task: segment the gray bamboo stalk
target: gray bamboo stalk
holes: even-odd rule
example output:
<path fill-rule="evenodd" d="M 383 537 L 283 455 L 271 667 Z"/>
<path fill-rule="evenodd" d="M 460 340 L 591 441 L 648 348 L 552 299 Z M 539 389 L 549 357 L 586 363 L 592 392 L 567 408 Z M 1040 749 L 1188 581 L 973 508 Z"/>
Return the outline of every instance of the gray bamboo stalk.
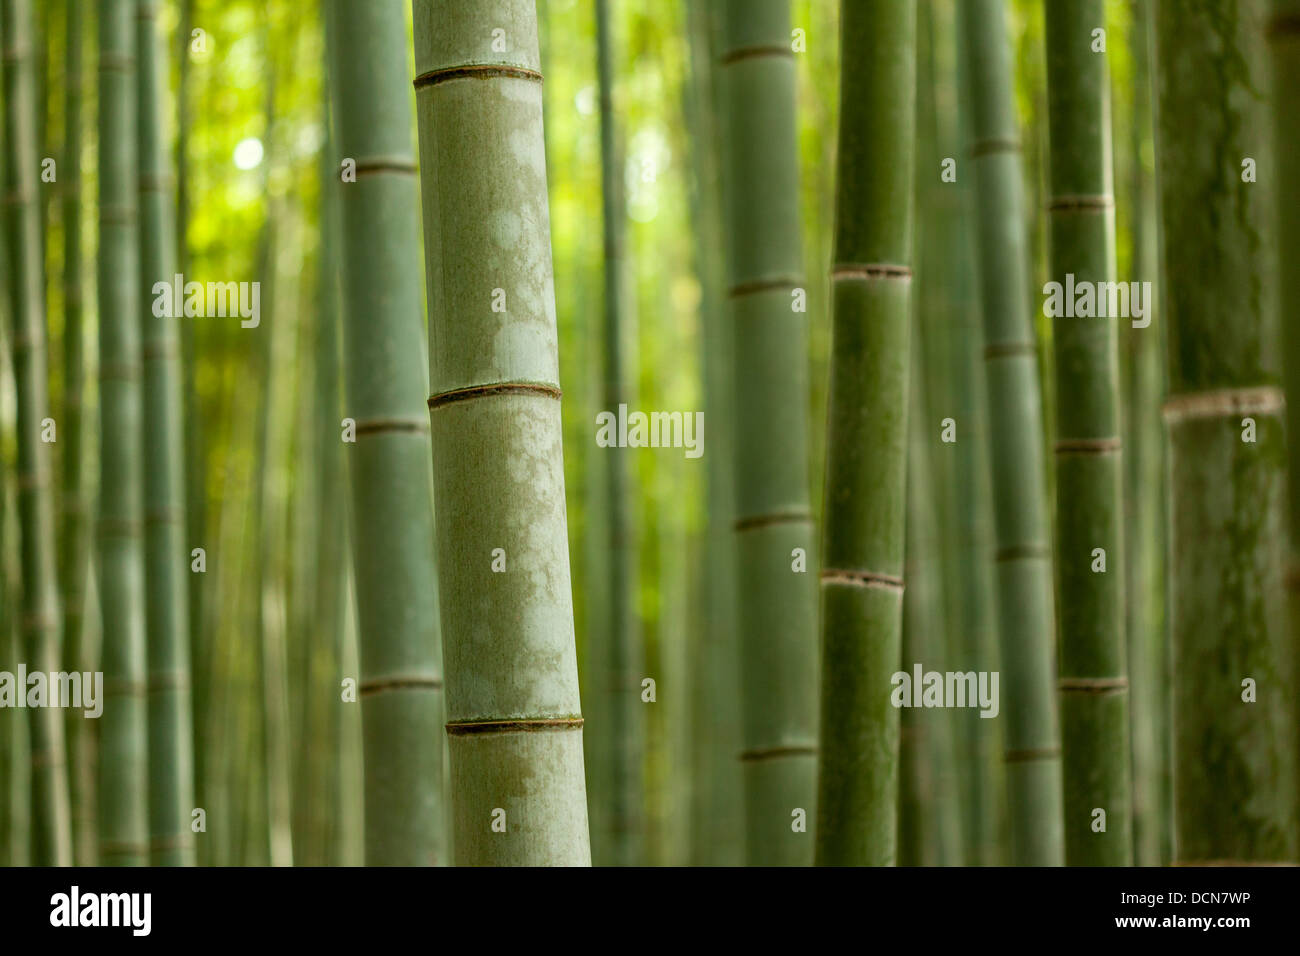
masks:
<path fill-rule="evenodd" d="M 1277 382 L 1275 287 L 1271 271 L 1276 171 L 1265 172 L 1270 141 L 1262 5 L 1254 0 L 1231 5 L 1236 16 L 1226 17 L 1220 0 L 1189 0 L 1157 9 L 1157 174 L 1162 222 L 1169 392 L 1163 411 L 1168 432 L 1171 509 L 1169 609 L 1173 651 L 1175 862 L 1297 863 L 1297 777 L 1294 642 L 1283 581 L 1286 475 L 1282 394 Z M 1258 162 L 1258 181 L 1248 181 L 1246 159 Z"/>
<path fill-rule="evenodd" d="M 1054 671 L 1050 531 L 1045 504 L 1041 398 L 1033 327 L 1028 307 L 1027 249 L 1019 136 L 1014 110 L 1010 53 L 1003 0 L 970 0 L 959 5 L 970 71 L 972 126 L 970 164 L 974 169 L 977 199 L 976 234 L 979 257 L 994 510 L 995 556 L 1003 698 L 1006 781 L 1012 865 L 1059 865 L 1063 862 L 1062 801 L 1056 707 L 1051 681 Z"/>
<path fill-rule="evenodd" d="M 902 659 L 901 642 L 904 552 L 915 131 L 916 3 L 882 0 L 841 5 L 841 110 L 838 153 L 833 286 L 833 324 L 828 414 L 822 571 L 822 706 L 816 859 L 819 864 L 894 865 L 896 845 L 899 712 L 891 703 L 892 680 Z"/>
<path fill-rule="evenodd" d="M 747 863 L 758 865 L 805 865 L 812 860 L 815 799 L 817 662 L 814 530 L 809 505 L 808 449 L 807 318 L 793 306 L 804 287 L 795 113 L 795 69 L 787 0 L 727 1 L 721 20 L 718 71 L 723 93 L 723 166 L 734 357 L 734 453 L 736 485 L 737 611 L 742 677 L 742 766 L 745 806 Z"/>
<path fill-rule="evenodd" d="M 1130 865 L 1132 858 L 1128 687 L 1124 630 L 1123 509 L 1116 316 L 1097 317 L 1104 305 L 1099 295 L 1093 316 L 1056 316 L 1053 335 L 1057 389 L 1056 492 L 1056 570 L 1058 595 L 1059 701 L 1061 721 L 1066 863 L 1072 865 Z M 1088 282 L 1101 292 L 1115 277 L 1115 237 L 1107 54 L 1092 49 L 1106 24 L 1103 0 L 1060 0 L 1045 6 L 1050 147 L 1051 278 L 1067 289 Z"/>
<path fill-rule="evenodd" d="M 86 592 L 90 570 L 89 502 L 83 470 L 85 466 L 84 390 L 85 368 L 83 305 L 84 275 L 81 220 L 83 205 L 81 178 L 83 51 L 86 26 L 82 0 L 66 0 L 66 46 L 62 65 L 65 88 L 63 161 L 60 166 L 64 249 L 63 279 L 64 327 L 63 335 L 64 417 L 61 429 L 62 477 L 59 579 L 62 587 L 63 657 L 65 669 L 83 672 L 98 670 L 84 643 Z M 70 709 L 65 716 L 74 861 L 78 865 L 96 864 L 94 736 L 81 711 Z"/>
<path fill-rule="evenodd" d="M 21 547 L 21 612 L 18 629 L 28 670 L 50 673 L 58 669 L 60 621 L 49 444 L 43 438 L 44 420 L 54 418 L 48 395 L 44 318 L 44 286 L 40 213 L 44 202 L 38 179 L 38 142 L 36 138 L 32 24 L 30 0 L 6 0 L 0 7 L 3 20 L 6 219 L 8 230 L 11 347 L 16 396 L 18 518 Z M 37 865 L 69 865 L 73 862 L 63 716 L 57 707 L 43 706 L 28 714 L 31 768 L 32 862 Z"/>
<path fill-rule="evenodd" d="M 690 81 L 685 95 L 693 174 L 690 181 L 695 263 L 701 286 L 701 338 L 705 419 L 724 426 L 711 430 L 706 465 L 707 528 L 704 549 L 704 621 L 697 638 L 692 699 L 696 721 L 710 732 L 695 734 L 696 758 L 693 770 L 692 861 L 697 864 L 738 865 L 743 858 L 743 822 L 735 809 L 742 805 L 741 777 L 736 755 L 741 746 L 739 675 L 736 645 L 735 552 L 732 525 L 735 515 L 734 452 L 732 444 L 732 369 L 733 351 L 722 284 L 726 242 L 721 223 L 723 203 L 719 194 L 719 130 L 712 21 L 717 14 L 706 0 L 688 0 Z"/>
<path fill-rule="evenodd" d="M 141 357 L 136 175 L 135 3 L 130 0 L 103 0 L 98 9 L 99 61 L 99 248 L 98 257 L 99 369 L 101 417 L 100 552 L 104 710 L 99 726 L 99 857 L 101 865 L 144 865 L 148 858 L 147 790 L 146 671 L 142 513 Z"/>
<path fill-rule="evenodd" d="M 543 137 L 536 11 L 532 0 L 509 0 L 489 8 L 471 0 L 414 0 L 416 79 L 429 318 L 430 397 L 454 837 L 456 863 L 496 865 L 589 864 L 590 857 L 564 496 L 557 341 Z"/>
<path fill-rule="evenodd" d="M 334 44 L 332 86 L 338 155 L 356 161 L 356 181 L 341 184 L 345 364 L 348 416 L 356 420 L 356 445 L 350 449 L 354 551 L 361 660 L 360 689 L 364 738 L 366 863 L 428 865 L 442 862 L 442 678 L 435 566 L 429 433 L 421 395 L 427 384 L 418 248 L 419 227 L 402 0 L 334 0 L 332 29 L 326 35 Z"/>
<path fill-rule="evenodd" d="M 604 566 L 610 582 L 606 626 L 596 631 L 603 668 L 598 676 L 599 692 L 607 698 L 604 708 L 607 724 L 588 731 L 602 743 L 596 747 L 596 779 L 603 783 L 599 790 L 593 786 L 593 858 L 597 865 L 632 865 L 641 861 L 643 832 L 642 770 L 644 726 L 640 681 L 644 674 L 634 601 L 636 590 L 636 539 L 630 506 L 627 450 L 613 447 L 603 451 L 607 489 L 607 547 Z M 624 291 L 623 236 L 625 214 L 614 104 L 615 69 L 609 0 L 595 0 L 601 151 L 602 214 L 604 237 L 604 408 L 615 413 L 628 399 L 622 324 Z"/>
<path fill-rule="evenodd" d="M 180 415 L 182 409 L 176 316 L 158 316 L 152 308 L 146 315 L 143 334 L 145 454 L 145 538 L 148 695 L 150 859 L 152 866 L 194 865 L 195 851 L 190 816 L 193 804 L 192 718 L 190 709 L 188 579 L 191 558 L 184 537 L 184 465 Z M 157 0 L 137 0 L 137 62 L 141 297 L 147 303 L 155 283 L 170 284 L 175 273 L 176 255 L 173 186 L 161 99 L 165 78 L 169 75 L 167 47 L 157 38 Z"/>

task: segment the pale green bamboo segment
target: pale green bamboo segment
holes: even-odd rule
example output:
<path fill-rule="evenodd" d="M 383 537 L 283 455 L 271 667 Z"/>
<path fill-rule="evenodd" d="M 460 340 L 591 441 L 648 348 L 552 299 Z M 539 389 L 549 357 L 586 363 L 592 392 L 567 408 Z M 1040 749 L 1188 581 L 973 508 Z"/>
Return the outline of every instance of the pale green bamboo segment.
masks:
<path fill-rule="evenodd" d="M 28 671 L 49 673 L 58 670 L 60 626 L 49 443 L 44 438 L 50 427 L 56 427 L 48 395 L 44 321 L 44 296 L 36 124 L 35 53 L 30 0 L 5 0 L 1 6 L 4 74 L 5 191 L 12 358 L 17 402 L 17 486 L 20 547 L 21 595 L 18 633 Z M 73 862 L 63 714 L 47 700 L 29 713 L 31 776 L 32 862 L 37 865 L 69 865 Z"/>
<path fill-rule="evenodd" d="M 138 265 L 135 52 L 135 0 L 103 0 L 98 9 L 99 131 L 98 135 L 99 209 L 98 297 L 101 464 L 99 527 L 104 708 L 99 724 L 99 862 L 103 865 L 145 865 L 148 861 L 148 821 L 146 705 L 146 653 L 142 527 L 142 443 L 140 305 Z"/>
<path fill-rule="evenodd" d="M 881 0 L 841 5 L 841 107 L 838 154 L 833 281 L 833 312 L 822 557 L 822 695 L 816 862 L 826 865 L 894 865 L 896 853 L 899 712 L 890 699 L 902 655 L 901 645 L 907 454 L 911 260 L 915 137 L 916 3 Z"/>
<path fill-rule="evenodd" d="M 357 443 L 349 447 L 360 659 L 364 755 L 366 863 L 373 865 L 429 865 L 447 862 L 443 838 L 442 675 L 436 580 L 430 444 L 423 398 L 427 385 L 419 255 L 419 215 L 410 110 L 403 0 L 330 0 L 334 19 L 329 32 L 337 153 L 356 162 L 356 178 L 339 184 L 342 210 L 346 413 L 357 422 Z"/>
<path fill-rule="evenodd" d="M 143 316 L 145 561 L 148 678 L 149 796 L 150 863 L 156 866 L 194 865 L 195 852 L 191 821 L 194 794 L 190 694 L 188 583 L 190 561 L 184 538 L 184 485 L 177 317 L 152 308 Z M 170 145 L 163 119 L 165 78 L 170 75 L 168 45 L 157 35 L 158 0 L 137 0 L 137 87 L 140 233 L 140 301 L 152 302 L 156 283 L 165 288 L 172 283 L 176 264 L 176 235 L 173 204 L 174 178 L 169 167 Z"/>
<path fill-rule="evenodd" d="M 643 675 L 643 659 L 634 607 L 636 590 L 636 543 L 631 506 L 627 450 L 615 448 L 600 451 L 606 469 L 608 525 L 603 566 L 610 582 L 606 624 L 594 634 L 603 645 L 595 656 L 603 665 L 598 678 L 608 726 L 590 728 L 598 764 L 590 769 L 601 787 L 593 787 L 594 861 L 597 865 L 632 865 L 642 862 L 644 721 L 640 682 Z M 625 213 L 614 104 L 615 65 L 609 0 L 595 0 L 601 151 L 601 186 L 604 245 L 604 408 L 617 414 L 619 405 L 628 401 L 622 322 L 624 289 L 623 236 Z"/>
<path fill-rule="evenodd" d="M 1026 298 L 1028 253 L 1023 214 L 1023 189 L 1019 131 L 1014 111 L 1010 48 L 1007 38 L 1004 0 L 970 0 L 959 5 L 969 67 L 972 141 L 967 160 L 974 170 L 977 202 L 975 234 L 979 258 L 994 516 L 996 582 L 1000 640 L 1003 735 L 1012 865 L 1060 865 L 1063 861 L 1060 756 L 1053 677 L 1054 671 L 1051 564 L 1045 499 L 1040 394 L 1033 327 Z"/>
<path fill-rule="evenodd" d="M 83 405 L 85 366 L 83 307 L 84 274 L 81 225 L 84 198 L 81 181 L 83 51 L 87 22 L 81 0 L 66 0 L 66 42 L 63 67 L 65 90 L 65 132 L 60 177 L 64 244 L 63 281 L 64 321 L 63 341 L 64 411 L 60 429 L 62 476 L 59 579 L 62 591 L 63 648 L 64 669 L 85 672 L 94 670 L 83 645 L 89 562 L 88 496 L 84 471 L 86 438 Z M 95 736 L 82 711 L 70 710 L 65 714 L 74 863 L 93 866 L 96 861 L 94 778 Z"/>
<path fill-rule="evenodd" d="M 416 0 L 414 5 L 417 107 L 429 315 L 430 392 L 441 614 L 445 667 L 455 861 L 464 865 L 588 865 L 590 858 L 565 507 L 557 339 L 549 227 L 536 12 L 532 0 L 511 0 L 488 7 L 470 0 Z"/>
<path fill-rule="evenodd" d="M 803 280 L 795 113 L 795 70 L 788 0 L 727 1 L 721 15 L 718 70 L 726 128 L 722 137 L 726 240 L 729 250 L 728 280 L 734 347 L 734 430 L 737 626 L 741 660 L 743 768 L 747 862 L 762 865 L 805 865 L 811 863 L 816 759 L 816 659 L 815 535 L 810 516 L 808 466 L 807 316 L 793 307 Z"/>
<path fill-rule="evenodd" d="M 1276 285 L 1271 274 L 1278 170 L 1266 173 L 1261 157 L 1271 155 L 1264 3 L 1188 0 L 1157 9 L 1157 172 L 1163 233 L 1169 396 L 1163 409 L 1169 436 L 1171 510 L 1169 608 L 1173 655 L 1175 863 L 1298 863 L 1295 645 L 1284 586 L 1286 457 L 1276 341 Z M 1259 176 L 1247 177 L 1247 157 L 1258 161 Z"/>
<path fill-rule="evenodd" d="M 1129 865 L 1132 860 L 1129 728 L 1124 623 L 1123 511 L 1116 314 L 1123 304 L 1114 291 L 1115 231 L 1111 163 L 1108 61 L 1101 44 L 1106 22 L 1103 0 L 1060 0 L 1045 7 L 1050 150 L 1051 279 L 1064 289 L 1056 304 L 1076 314 L 1055 316 L 1053 337 L 1057 383 L 1056 504 L 1059 673 L 1066 861 L 1070 865 Z"/>

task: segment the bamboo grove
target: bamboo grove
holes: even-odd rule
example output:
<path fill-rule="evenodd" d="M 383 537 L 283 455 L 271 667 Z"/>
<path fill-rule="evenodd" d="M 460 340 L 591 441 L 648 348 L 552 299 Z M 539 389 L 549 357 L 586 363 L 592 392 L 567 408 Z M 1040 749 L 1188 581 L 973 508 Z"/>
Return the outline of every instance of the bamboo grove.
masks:
<path fill-rule="evenodd" d="M 1300 4 L 1294 0 L 318 0 L 0 0 L 0 181 L 0 862 L 7 866 L 448 865 L 1096 866 L 1300 863 L 1300 416 L 1300 166 Z"/>

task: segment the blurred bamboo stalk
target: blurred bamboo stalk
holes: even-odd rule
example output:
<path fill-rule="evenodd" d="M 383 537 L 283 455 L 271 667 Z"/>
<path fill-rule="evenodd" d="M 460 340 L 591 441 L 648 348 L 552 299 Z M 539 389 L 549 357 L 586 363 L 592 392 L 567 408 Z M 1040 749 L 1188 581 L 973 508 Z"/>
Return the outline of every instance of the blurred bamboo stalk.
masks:
<path fill-rule="evenodd" d="M 994 516 L 998 613 L 1006 722 L 1003 741 L 1011 843 L 1008 862 L 1014 865 L 1060 865 L 1063 861 L 1062 801 L 1059 740 L 1052 680 L 1054 669 L 1050 528 L 1045 505 L 1042 410 L 1034 329 L 1027 302 L 1029 257 L 1024 219 L 1020 135 L 1014 109 L 1012 71 L 1003 0 L 969 0 L 959 5 L 969 65 L 972 109 L 970 165 L 974 167 L 977 199 L 976 233 L 979 258 Z"/>
<path fill-rule="evenodd" d="M 1214 0 L 1188 0 L 1157 7 L 1156 137 L 1164 267 L 1169 389 L 1163 412 L 1169 436 L 1171 514 L 1169 607 L 1173 652 L 1175 863 L 1296 863 L 1298 855 L 1295 650 L 1283 577 L 1286 538 L 1283 397 L 1278 385 L 1276 283 L 1269 269 L 1274 230 L 1275 174 L 1252 176 L 1253 165 L 1266 163 L 1270 145 L 1262 3 L 1249 0 L 1236 5 L 1238 16 L 1227 20 Z"/>
<path fill-rule="evenodd" d="M 99 245 L 98 262 L 99 366 L 101 418 L 100 553 L 104 703 L 99 725 L 99 860 L 102 865 L 144 865 L 148 858 L 146 666 L 142 524 L 142 436 L 139 259 L 137 208 L 135 3 L 131 0 L 102 0 L 99 11 Z"/>
<path fill-rule="evenodd" d="M 157 315 L 153 309 L 144 324 L 145 543 L 148 679 L 150 862 L 156 866 L 194 865 L 195 855 L 190 813 L 193 807 L 193 780 L 188 593 L 189 553 L 183 538 L 185 504 L 177 316 Z M 167 160 L 166 125 L 162 120 L 162 98 L 170 72 L 166 46 L 157 37 L 157 0 L 139 0 L 137 12 L 137 51 L 141 302 L 148 302 L 155 283 L 169 284 L 176 269 L 176 241 L 172 190 L 175 183 Z"/>
<path fill-rule="evenodd" d="M 87 590 L 91 568 L 88 518 L 90 505 L 85 476 L 86 431 L 84 423 L 85 342 L 83 296 L 85 285 L 81 228 L 84 198 L 82 187 L 83 52 L 86 27 L 82 0 L 67 0 L 63 82 L 65 90 L 62 172 L 63 282 L 64 325 L 63 332 L 63 373 L 62 476 L 59 579 L 62 587 L 62 657 L 64 669 L 85 673 L 99 670 L 86 635 Z M 95 768 L 96 734 L 81 710 L 70 709 L 65 718 L 74 863 L 80 866 L 95 865 L 97 858 Z"/>

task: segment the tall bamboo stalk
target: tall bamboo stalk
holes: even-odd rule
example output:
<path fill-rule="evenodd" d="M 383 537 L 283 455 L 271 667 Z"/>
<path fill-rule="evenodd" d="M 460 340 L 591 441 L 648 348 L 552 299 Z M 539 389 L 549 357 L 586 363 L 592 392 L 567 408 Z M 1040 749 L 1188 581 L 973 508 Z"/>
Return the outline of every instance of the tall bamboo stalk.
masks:
<path fill-rule="evenodd" d="M 911 675 L 916 663 L 928 670 L 941 670 L 948 659 L 942 640 L 953 624 L 945 619 L 944 584 L 941 539 L 937 531 L 936 484 L 931 466 L 931 443 L 938 439 L 932 427 L 933 407 L 927 394 L 934 386 L 926 374 L 926 322 L 916 320 L 910 352 L 910 399 L 907 444 L 907 484 L 905 520 L 905 577 L 907 585 L 903 600 L 901 670 Z M 951 711 L 909 708 L 900 712 L 898 842 L 897 865 L 952 865 L 962 863 L 962 796 L 969 800 L 970 790 L 958 791 Z M 917 60 L 922 66 L 927 58 L 921 44 Z M 936 380 L 941 369 L 937 365 L 930 370 Z M 920 320 L 919 293 L 915 318 Z M 918 232 L 928 224 L 918 223 Z"/>
<path fill-rule="evenodd" d="M 442 862 L 442 678 L 434 561 L 434 531 L 428 427 L 420 396 L 426 385 L 418 244 L 419 227 L 410 121 L 403 0 L 335 0 L 330 38 L 334 43 L 332 88 L 339 155 L 356 160 L 356 182 L 342 184 L 345 372 L 347 377 L 347 414 L 356 421 L 357 445 L 350 449 L 354 549 L 362 672 L 360 684 L 364 736 L 366 861 L 370 864 L 433 864 Z"/>
<path fill-rule="evenodd" d="M 184 479 L 177 318 L 148 312 L 143 331 L 145 453 L 146 601 L 148 664 L 148 694 L 150 861 L 155 866 L 193 865 L 195 854 L 190 815 L 193 805 L 192 721 L 190 709 L 188 580 L 190 558 L 184 537 Z M 162 106 L 162 89 L 169 72 L 168 46 L 158 41 L 156 22 L 158 0 L 139 0 L 137 9 L 140 254 L 141 298 L 148 303 L 155 282 L 170 283 L 175 272 L 176 256 L 173 186 Z"/>
<path fill-rule="evenodd" d="M 1100 297 L 1091 316 L 1058 316 L 1052 325 L 1057 388 L 1056 493 L 1056 569 L 1058 596 L 1059 674 L 1066 862 L 1071 865 L 1129 865 L 1132 859 L 1128 688 L 1124 633 L 1124 582 L 1117 333 L 1117 317 L 1096 317 L 1104 307 Z M 1045 6 L 1050 143 L 1051 279 L 1066 289 L 1086 284 L 1114 282 L 1114 207 L 1111 169 L 1109 83 L 1106 53 L 1094 51 L 1095 31 L 1106 27 L 1104 0 L 1060 0 Z"/>
<path fill-rule="evenodd" d="M 100 719 L 99 788 L 100 863 L 106 865 L 144 865 L 148 857 L 146 700 L 145 695 L 146 661 L 143 577 L 142 518 L 141 354 L 136 179 L 135 3 L 130 0 L 103 0 L 98 9 L 99 61 L 99 248 L 98 257 L 99 369 L 101 417 L 100 554 L 104 712 Z"/>
<path fill-rule="evenodd" d="M 787 0 L 727 1 L 720 26 L 719 71 L 726 123 L 722 141 L 729 254 L 728 282 L 733 324 L 738 628 L 742 662 L 743 765 L 747 862 L 765 865 L 797 865 L 811 862 L 815 794 L 817 665 L 814 531 L 809 507 L 807 347 L 807 314 L 793 309 L 795 290 L 804 288 L 794 101 L 795 68 Z"/>
<path fill-rule="evenodd" d="M 455 852 L 458 864 L 589 864 L 590 858 L 564 500 L 556 327 L 549 234 L 536 13 L 532 0 L 508 0 L 490 10 L 471 0 L 417 0 L 414 4 L 417 100 L 428 291 L 431 416 Z"/>
<path fill-rule="evenodd" d="M 929 640 L 924 662 L 929 666 L 966 673 L 998 671 L 996 616 L 993 604 L 992 511 L 988 469 L 987 399 L 980 347 L 982 335 L 971 224 L 975 179 L 962 154 L 970 121 L 962 51 L 956 27 L 957 7 L 951 0 L 931 0 L 920 8 L 918 141 L 917 312 L 923 395 L 928 412 L 922 426 L 936 499 L 941 548 L 933 559 L 942 561 L 938 593 L 945 607 L 933 611 L 947 620 L 941 634 Z M 980 717 L 975 708 L 942 711 L 952 726 L 954 771 L 937 780 L 951 780 L 951 798 L 960 803 L 962 856 L 945 862 L 999 863 L 1001 824 L 1004 808 L 999 721 Z M 934 37 L 927 45 L 927 20 Z M 955 431 L 947 433 L 947 418 Z"/>
<path fill-rule="evenodd" d="M 84 390 L 85 364 L 83 309 L 84 274 L 81 230 L 83 199 L 81 180 L 83 51 L 86 28 L 82 0 L 66 0 L 66 42 L 63 70 L 65 89 L 63 157 L 61 175 L 64 250 L 63 275 L 64 328 L 63 333 L 63 420 L 61 426 L 62 476 L 59 579 L 62 588 L 63 658 L 65 669 L 84 672 L 97 670 L 84 643 L 86 591 L 90 569 L 89 500 L 83 471 L 85 464 Z M 69 710 L 65 717 L 74 860 L 77 865 L 95 865 L 95 738 L 81 711 Z"/>
<path fill-rule="evenodd" d="M 1156 318 L 1145 328 L 1122 324 L 1120 334 L 1124 394 L 1126 595 L 1130 702 L 1130 729 L 1133 772 L 1134 863 L 1143 867 L 1168 863 L 1172 837 L 1172 806 L 1169 799 L 1169 680 L 1164 609 L 1165 468 L 1163 431 L 1159 410 L 1164 394 L 1162 319 Z M 1150 3 L 1135 0 L 1131 9 L 1130 47 L 1133 67 L 1129 156 L 1131 280 L 1151 282 L 1158 289 L 1158 258 L 1155 185 L 1146 160 L 1152 137 L 1149 29 Z"/>
<path fill-rule="evenodd" d="M 1270 273 L 1275 173 L 1263 174 L 1269 146 L 1262 5 L 1252 0 L 1233 5 L 1237 16 L 1225 17 L 1217 0 L 1189 0 L 1157 9 L 1157 175 L 1161 204 L 1170 395 L 1163 409 L 1169 437 L 1171 510 L 1169 611 L 1173 648 L 1174 799 L 1177 862 L 1297 862 L 1297 784 L 1293 640 L 1283 582 L 1285 450 L 1275 351 L 1275 286 Z M 1247 181 L 1246 159 L 1259 163 L 1258 182 Z"/>
<path fill-rule="evenodd" d="M 1274 91 L 1273 113 L 1274 153 L 1277 170 L 1277 232 L 1278 318 L 1281 323 L 1285 382 L 1288 397 L 1286 418 L 1289 461 L 1290 566 L 1287 579 L 1292 595 L 1293 627 L 1300 628 L 1300 325 L 1294 319 L 1295 304 L 1300 301 L 1300 221 L 1295 212 L 1300 201 L 1300 119 L 1289 92 L 1300 88 L 1300 0 L 1273 0 L 1268 32 L 1271 41 Z"/>
<path fill-rule="evenodd" d="M 692 700 L 696 720 L 710 732 L 695 735 L 696 758 L 693 770 L 692 859 L 696 864 L 737 865 L 743 857 L 743 822 L 736 810 L 742 801 L 740 768 L 735 758 L 741 746 L 739 679 L 736 652 L 736 555 L 732 538 L 735 507 L 734 453 L 732 443 L 733 350 L 722 286 L 726 239 L 721 219 L 717 74 L 713 64 L 712 18 L 717 15 L 706 0 L 690 0 L 687 6 L 690 52 L 690 81 L 686 98 L 693 175 L 691 202 L 695 260 L 701 286 L 701 338 L 705 419 L 723 426 L 710 431 L 709 454 L 705 455 L 707 518 L 703 582 L 704 622 L 697 639 Z"/>
<path fill-rule="evenodd" d="M 26 709 L 6 709 L 0 717 L 0 860 L 6 866 L 26 866 L 29 861 L 29 806 L 31 797 L 29 747 Z M 0 667 L 12 671 L 23 658 L 15 630 L 13 583 L 17 576 L 10 540 L 13 510 L 13 468 L 7 467 L 0 471 Z M 7 322 L 0 321 L 0 433 L 11 433 L 12 414 L 8 399 L 13 387 Z M 0 253 L 0 285 L 7 285 L 7 255 Z M 0 316 L 9 312 L 4 296 L 0 296 Z M 8 247 L 4 230 L 0 230 L 0 251 Z M 4 165 L 4 151 L 0 149 L 0 166 Z"/>
<path fill-rule="evenodd" d="M 597 677 L 607 724 L 588 731 L 601 742 L 593 770 L 602 785 L 593 794 L 593 853 L 596 864 L 631 865 L 641 861 L 643 820 L 642 796 L 643 704 L 641 700 L 642 656 L 634 605 L 636 586 L 636 541 L 629 496 L 628 452 L 624 449 L 612 448 L 603 450 L 607 488 L 607 546 L 604 567 L 610 583 L 606 624 L 597 634 L 602 667 Z M 624 289 L 623 234 L 625 211 L 613 96 L 615 76 L 611 15 L 608 0 L 595 0 L 601 153 L 601 188 L 604 241 L 604 409 L 615 412 L 628 401 L 622 322 Z"/>
<path fill-rule="evenodd" d="M 1033 327 L 1027 304 L 1027 241 L 1023 215 L 1023 185 L 1004 0 L 970 0 L 959 5 L 970 71 L 972 134 L 969 164 L 974 168 L 977 199 L 977 246 L 979 253 L 996 549 L 995 555 L 1002 675 L 1006 780 L 1011 836 L 1010 862 L 1017 865 L 1058 865 L 1063 863 L 1060 765 L 1055 700 L 1052 692 L 1053 656 L 1051 558 L 1048 543 L 1050 530 L 1044 500 L 1041 400 Z"/>
<path fill-rule="evenodd" d="M 829 394 L 822 581 L 822 695 L 817 857 L 818 864 L 889 865 L 895 863 L 899 713 L 891 703 L 892 675 L 898 671 L 901 652 L 909 361 L 909 338 L 915 132 L 916 4 L 910 0 L 842 4 L 841 33 L 841 111 L 838 152 L 834 264 L 832 268 L 834 314 Z"/>
<path fill-rule="evenodd" d="M 22 590 L 19 632 L 28 669 L 49 673 L 58 669 L 60 623 L 49 444 L 42 438 L 44 419 L 53 417 L 48 395 L 44 319 L 44 286 L 40 213 L 44 199 L 38 192 L 38 144 L 35 125 L 36 92 L 34 88 L 32 23 L 29 0 L 6 0 L 0 7 L 3 22 L 6 217 L 8 229 L 11 343 L 17 401 L 17 478 Z M 71 865 L 72 850 L 63 718 L 57 707 L 43 706 L 28 714 L 32 768 L 32 862 L 37 865 Z"/>

